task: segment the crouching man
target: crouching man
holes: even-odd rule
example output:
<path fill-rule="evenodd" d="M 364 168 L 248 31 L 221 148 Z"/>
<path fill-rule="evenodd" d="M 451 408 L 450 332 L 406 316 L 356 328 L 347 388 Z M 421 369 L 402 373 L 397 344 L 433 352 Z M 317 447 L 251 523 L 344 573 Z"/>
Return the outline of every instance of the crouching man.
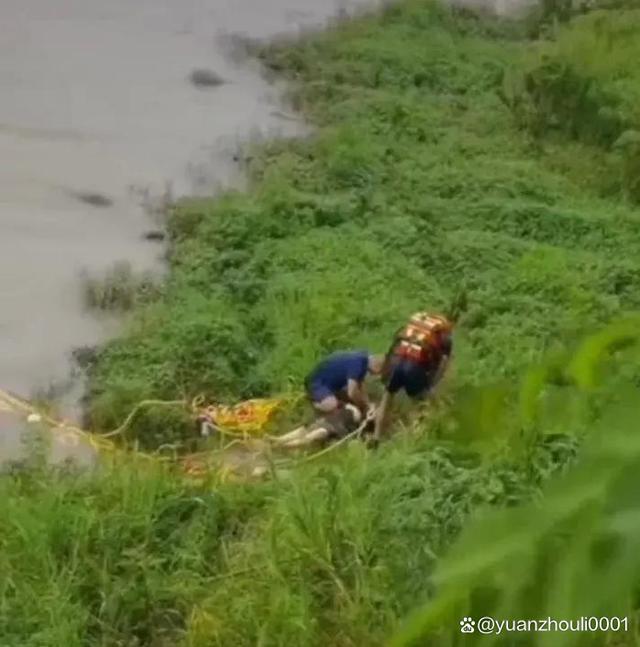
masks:
<path fill-rule="evenodd" d="M 366 420 L 373 420 L 374 410 L 370 403 L 365 387 L 366 375 L 380 375 L 383 365 L 383 358 L 364 351 L 337 352 L 326 358 L 315 367 L 305 380 L 305 387 L 308 398 L 315 410 L 323 416 L 318 421 L 309 427 L 301 427 L 279 438 L 277 442 L 280 446 L 292 447 L 302 447 L 342 437 L 353 431 Z"/>

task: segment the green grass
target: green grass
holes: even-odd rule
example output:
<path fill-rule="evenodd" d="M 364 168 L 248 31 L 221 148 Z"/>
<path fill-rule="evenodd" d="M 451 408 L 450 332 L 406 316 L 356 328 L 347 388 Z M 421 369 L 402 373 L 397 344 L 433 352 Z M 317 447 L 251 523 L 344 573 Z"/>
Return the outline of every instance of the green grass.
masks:
<path fill-rule="evenodd" d="M 468 302 L 456 334 L 454 373 L 440 405 L 373 453 L 355 445 L 265 484 L 195 488 L 159 468 L 125 464 L 92 476 L 50 474 L 40 469 L 0 481 L 0 645 L 11 647 L 152 647 L 382 645 L 417 602 L 435 600 L 412 626 L 419 636 L 437 626 L 444 646 L 457 642 L 442 624 L 448 600 L 459 607 L 485 574 L 481 553 L 496 543 L 496 576 L 512 575 L 513 604 L 497 608 L 519 613 L 530 581 L 537 585 L 555 545 L 548 532 L 555 494 L 547 511 L 541 495 L 548 478 L 570 470 L 581 438 L 604 421 L 618 391 L 596 389 L 605 375 L 617 386 L 638 380 L 638 353 L 618 362 L 619 346 L 637 330 L 637 319 L 598 336 L 594 332 L 640 308 L 640 214 L 626 178 L 630 160 L 587 128 L 553 128 L 572 94 L 561 81 L 588 82 L 599 91 L 576 109 L 593 115 L 593 98 L 612 97 L 611 69 L 588 68 L 589 45 L 580 50 L 580 70 L 566 52 L 573 37 L 582 43 L 594 17 L 574 21 L 558 33 L 556 44 L 527 41 L 524 27 L 451 12 L 425 2 L 407 1 L 381 14 L 348 23 L 299 43 L 268 46 L 259 53 L 266 66 L 292 79 L 292 101 L 317 128 L 311 139 L 261 146 L 250 168 L 250 191 L 177 205 L 170 220 L 171 272 L 157 298 L 136 309 L 124 335 L 103 349 L 93 374 L 91 416 L 96 429 L 112 429 L 140 399 L 206 396 L 229 400 L 301 388 L 302 377 L 323 354 L 343 347 L 386 349 L 391 333 L 413 309 L 445 308 L 463 291 Z M 160 411 L 137 418 L 136 437 L 149 448 L 191 433 L 184 416 Z M 622 491 L 608 488 L 595 509 L 579 496 L 580 526 L 597 539 L 602 508 Z M 585 575 L 587 540 L 546 592 L 560 595 L 575 573 Z M 523 516 L 527 517 L 526 571 L 517 568 L 519 554 L 504 550 Z M 606 453 L 579 466 L 597 465 L 592 484 L 615 482 L 614 460 Z M 559 80 L 539 64 L 542 47 L 570 72 Z M 473 555 L 466 580 L 446 578 L 459 567 L 460 549 Z M 499 537 L 482 520 L 487 506 L 499 507 Z M 517 375 L 545 358 L 545 363 L 518 385 Z M 574 359 L 563 350 L 589 337 Z M 624 538 L 635 541 L 635 525 L 628 518 Z M 541 82 L 528 88 L 521 83 L 528 73 Z M 465 527 L 461 548 L 447 552 Z M 599 361 L 613 352 L 612 371 Z M 625 82 L 636 85 L 625 62 Z M 625 21 L 616 10 L 606 20 Z"/>
<path fill-rule="evenodd" d="M 220 566 L 223 546 L 243 524 L 249 510 L 255 514 L 265 493 L 252 497 L 250 492 L 238 490 L 227 497 L 222 491 L 208 492 L 188 487 L 157 464 L 142 460 L 105 468 L 100 474 L 51 473 L 39 467 L 0 479 L 0 573 L 0 643 L 5 647 L 68 647 L 84 645 L 170 645 L 185 625 L 190 608 L 206 593 L 205 585 Z"/>
<path fill-rule="evenodd" d="M 323 645 L 330 639 L 334 645 L 380 644 L 400 617 L 430 590 L 428 576 L 445 548 L 477 506 L 527 500 L 538 490 L 538 484 L 554 469 L 559 455 L 569 458 L 574 450 L 568 439 L 534 451 L 529 469 L 507 461 L 483 462 L 469 452 L 437 446 L 418 435 L 374 454 L 357 445 L 320 465 L 291 474 L 269 484 L 217 486 L 215 490 L 188 485 L 155 464 L 144 461 L 121 463 L 98 474 L 81 475 L 48 473 L 39 468 L 0 480 L 0 567 L 0 643 L 5 647 L 37 647 L 213 645 Z"/>

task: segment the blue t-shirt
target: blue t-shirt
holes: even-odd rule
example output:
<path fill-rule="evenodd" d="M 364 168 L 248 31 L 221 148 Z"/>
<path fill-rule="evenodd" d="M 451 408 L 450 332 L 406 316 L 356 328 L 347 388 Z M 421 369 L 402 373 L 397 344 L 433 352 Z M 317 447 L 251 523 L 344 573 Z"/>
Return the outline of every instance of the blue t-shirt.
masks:
<path fill-rule="evenodd" d="M 333 393 L 337 393 L 346 387 L 348 380 L 352 379 L 358 382 L 362 382 L 367 375 L 369 359 L 369 353 L 365 351 L 335 353 L 320 363 L 307 378 L 307 384 L 311 386 L 320 385 L 324 386 Z"/>

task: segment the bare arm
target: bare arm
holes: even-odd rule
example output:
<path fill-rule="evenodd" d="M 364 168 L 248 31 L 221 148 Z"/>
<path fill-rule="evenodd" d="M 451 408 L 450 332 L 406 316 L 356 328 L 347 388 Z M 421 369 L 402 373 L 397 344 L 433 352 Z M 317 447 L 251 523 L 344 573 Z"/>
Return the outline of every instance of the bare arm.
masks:
<path fill-rule="evenodd" d="M 350 401 L 360 409 L 365 415 L 368 408 L 369 401 L 366 392 L 364 388 L 364 384 L 353 379 L 349 379 L 347 385 L 347 393 Z"/>
<path fill-rule="evenodd" d="M 379 440 L 384 432 L 387 424 L 388 416 L 393 398 L 393 395 L 387 391 L 385 391 L 377 411 L 374 432 L 374 439 Z"/>

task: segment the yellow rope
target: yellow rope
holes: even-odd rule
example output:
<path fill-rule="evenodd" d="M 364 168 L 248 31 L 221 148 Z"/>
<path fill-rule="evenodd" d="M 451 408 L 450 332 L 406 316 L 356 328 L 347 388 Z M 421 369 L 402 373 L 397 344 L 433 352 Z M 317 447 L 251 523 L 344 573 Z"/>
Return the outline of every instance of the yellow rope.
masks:
<path fill-rule="evenodd" d="M 138 403 L 119 427 L 105 434 L 90 433 L 76 426 L 55 419 L 39 410 L 27 402 L 5 391 L 0 388 L 0 402 L 4 402 L 12 410 L 28 414 L 37 414 L 42 421 L 52 427 L 52 431 L 62 430 L 66 433 L 74 433 L 83 438 L 96 449 L 113 451 L 115 447 L 109 439 L 123 433 L 130 425 L 136 415 L 141 408 L 149 406 L 183 406 L 187 403 L 183 400 L 170 401 L 156 400 L 145 400 Z M 148 455 L 137 452 L 146 457 Z"/>
<path fill-rule="evenodd" d="M 60 422 L 55 420 L 46 414 L 44 414 L 28 403 L 16 397 L 5 391 L 0 389 L 0 398 L 14 410 L 17 409 L 28 414 L 38 414 L 42 420 L 54 426 L 60 426 Z M 70 427 L 66 427 L 71 430 L 76 430 L 76 428 Z"/>
<path fill-rule="evenodd" d="M 153 406 L 164 406 L 168 407 L 185 406 L 187 401 L 183 400 L 175 400 L 171 401 L 159 400 L 143 400 L 135 406 L 120 426 L 114 430 L 103 434 L 97 434 L 101 438 L 111 438 L 122 434 L 130 425 L 139 410 L 146 407 Z"/>
<path fill-rule="evenodd" d="M 97 450 L 114 450 L 115 446 L 108 440 L 122 434 L 129 428 L 135 417 L 141 409 L 152 406 L 169 407 L 186 407 L 189 403 L 185 400 L 144 400 L 136 404 L 120 426 L 113 430 L 103 434 L 96 434 L 90 433 L 78 427 L 62 423 L 48 415 L 40 412 L 32 405 L 0 389 L 0 403 L 4 402 L 10 410 L 16 410 L 29 414 L 39 414 L 40 419 L 55 429 L 62 429 L 66 432 L 73 432 L 83 437 Z M 251 451 L 250 442 L 254 440 L 248 433 L 232 431 L 209 421 L 207 424 L 215 431 L 233 440 L 220 449 L 211 451 L 204 451 L 186 456 L 186 460 L 203 456 L 212 456 L 225 453 L 233 446 L 241 444 Z M 273 463 L 278 467 L 286 465 L 301 465 L 317 459 L 333 451 L 355 437 L 361 435 L 369 420 L 364 420 L 358 428 L 338 441 L 321 450 L 307 455 L 302 458 L 289 458 Z M 205 401 L 205 397 L 201 395 L 191 400 L 191 407 L 194 412 L 200 408 Z M 157 454 L 151 455 L 140 452 L 135 453 L 140 456 L 161 461 L 170 460 Z M 271 447 L 278 437 L 265 434 L 262 438 Z M 299 395 L 289 398 L 292 402 L 297 402 L 303 396 Z M 108 444 L 102 442 L 107 440 Z"/>

